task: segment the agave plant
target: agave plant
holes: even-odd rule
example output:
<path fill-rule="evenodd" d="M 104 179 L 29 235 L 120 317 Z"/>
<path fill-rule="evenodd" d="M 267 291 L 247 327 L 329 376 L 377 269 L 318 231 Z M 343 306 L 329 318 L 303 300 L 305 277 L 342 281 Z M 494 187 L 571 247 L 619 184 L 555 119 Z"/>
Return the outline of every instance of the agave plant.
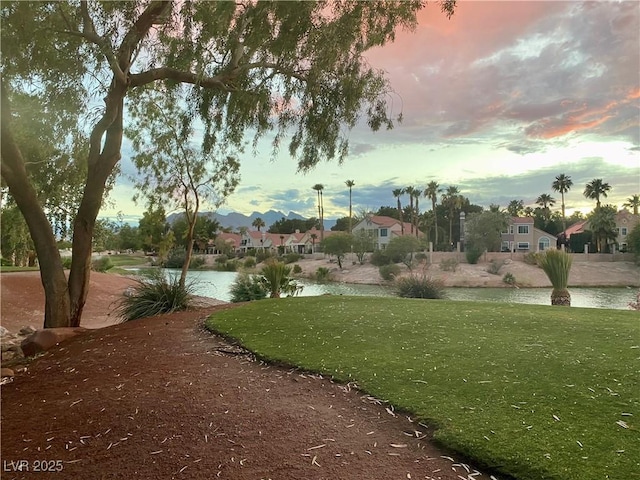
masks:
<path fill-rule="evenodd" d="M 270 294 L 270 298 L 279 298 L 283 294 L 289 296 L 295 296 L 301 291 L 303 287 L 299 285 L 289 276 L 291 272 L 291 268 L 283 263 L 271 260 L 267 261 L 261 272 L 262 276 L 260 280 Z"/>
<path fill-rule="evenodd" d="M 562 250 L 551 249 L 547 250 L 545 254 L 540 256 L 539 265 L 544 271 L 551 282 L 553 287 L 551 298 L 551 305 L 571 306 L 571 297 L 569 291 L 567 290 L 569 273 L 572 265 L 572 258 L 569 254 Z"/>

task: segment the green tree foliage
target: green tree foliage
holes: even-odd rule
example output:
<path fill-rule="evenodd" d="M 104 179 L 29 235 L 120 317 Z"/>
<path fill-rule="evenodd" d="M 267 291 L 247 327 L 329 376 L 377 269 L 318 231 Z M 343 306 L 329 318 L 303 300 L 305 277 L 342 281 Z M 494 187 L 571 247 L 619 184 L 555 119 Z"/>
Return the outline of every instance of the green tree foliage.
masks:
<path fill-rule="evenodd" d="M 506 231 L 508 223 L 508 214 L 504 212 L 486 211 L 485 212 L 472 214 L 466 218 L 465 225 L 465 241 L 467 250 L 476 250 L 481 253 L 485 251 L 494 252 L 500 251 L 501 247 L 501 233 Z"/>
<path fill-rule="evenodd" d="M 586 198 L 596 200 L 596 208 L 600 208 L 601 204 L 600 199 L 602 197 L 606 198 L 608 196 L 608 192 L 611 190 L 611 186 L 607 183 L 602 181 L 602 179 L 594 179 L 586 184 L 585 189 L 583 193 Z"/>
<path fill-rule="evenodd" d="M 392 128 L 395 113 L 389 101 L 391 88 L 382 73 L 372 68 L 363 56 L 366 51 L 392 41 L 397 27 L 416 27 L 416 13 L 425 3 L 417 1 L 337 2 L 329 8 L 325 2 L 91 2 L 2 2 L 1 50 L 2 177 L 26 220 L 41 263 L 41 274 L 45 292 L 45 327 L 79 326 L 88 291 L 93 229 L 108 183 L 120 160 L 126 107 L 135 91 L 153 85 L 167 96 L 182 96 L 193 116 L 203 123 L 202 150 L 207 154 L 220 145 L 239 149 L 250 131 L 254 141 L 274 131 L 273 151 L 280 149 L 285 133 L 290 134 L 289 152 L 303 172 L 324 160 L 343 160 L 348 152 L 347 132 L 363 117 L 371 129 Z M 37 185 L 27 174 L 25 164 L 30 160 L 20 144 L 12 112 L 18 109 L 17 94 L 37 95 L 43 113 L 50 110 L 74 127 L 64 128 L 60 137 L 82 125 L 90 132 L 80 151 L 87 154 L 81 159 L 87 170 L 79 206 L 73 212 L 73 262 L 67 281 L 51 226 L 37 192 Z M 453 14 L 454 0 L 446 0 L 440 5 L 449 16 Z"/>
<path fill-rule="evenodd" d="M 420 241 L 414 236 L 404 235 L 406 236 L 395 237 L 390 241 L 385 250 L 385 254 L 395 263 L 403 263 L 411 270 L 414 254 L 420 249 Z"/>
<path fill-rule="evenodd" d="M 522 200 L 511 200 L 508 205 L 507 208 L 507 212 L 513 217 L 519 217 L 523 215 L 524 211 L 524 201 Z"/>
<path fill-rule="evenodd" d="M 340 269 L 342 269 L 342 262 L 346 254 L 350 252 L 353 241 L 353 237 L 351 234 L 344 232 L 339 232 L 331 235 L 322 240 L 321 245 L 322 251 L 326 254 L 332 255 L 336 257 Z"/>
<path fill-rule="evenodd" d="M 385 216 L 393 218 L 397 220 L 400 220 L 400 214 L 401 210 L 399 211 L 396 207 L 386 206 L 382 206 L 376 211 L 375 215 L 380 216 Z"/>
<path fill-rule="evenodd" d="M 640 195 L 636 194 L 626 199 L 627 200 L 623 204 L 624 207 L 628 207 L 632 209 L 634 215 L 638 215 L 638 207 L 640 207 Z"/>
<path fill-rule="evenodd" d="M 567 227 L 565 209 L 565 195 L 571 188 L 573 184 L 571 177 L 563 173 L 556 176 L 554 181 L 552 183 L 552 190 L 560 193 L 561 195 L 562 228 L 562 231 L 566 231 Z"/>
<path fill-rule="evenodd" d="M 107 219 L 98 219 L 96 223 L 93 234 L 93 243 L 92 247 L 94 251 L 117 250 L 119 245 L 118 238 L 118 232 L 119 228 L 116 223 Z"/>
<path fill-rule="evenodd" d="M 360 264 L 364 264 L 364 258 L 366 253 L 373 251 L 374 247 L 374 239 L 373 234 L 364 229 L 356 231 L 353 235 L 352 242 L 352 248 Z"/>
<path fill-rule="evenodd" d="M 333 231 L 340 231 L 349 232 L 350 222 L 350 217 L 341 217 L 336 220 L 336 224 L 330 228 Z"/>
<path fill-rule="evenodd" d="M 288 234 L 295 233 L 295 231 L 305 232 L 313 228 L 318 226 L 318 221 L 316 218 L 304 219 L 287 219 L 283 217 L 271 225 L 268 230 L 269 233 Z"/>
<path fill-rule="evenodd" d="M 160 206 L 156 208 L 151 207 L 143 213 L 142 217 L 139 221 L 139 225 L 138 229 L 142 244 L 143 249 L 148 252 L 157 251 L 161 242 L 162 242 L 168 231 L 168 226 L 164 208 Z"/>
<path fill-rule="evenodd" d="M 213 218 L 205 215 L 199 215 L 194 229 L 193 236 L 194 240 L 204 243 L 214 238 L 220 227 L 219 222 Z M 187 239 L 187 233 L 189 226 L 185 215 L 183 214 L 175 218 L 171 226 L 178 243 L 186 247 Z"/>
<path fill-rule="evenodd" d="M 640 263 L 640 222 L 634 226 L 634 228 L 628 233 L 627 240 L 628 250 L 634 254 L 636 261 L 636 263 Z"/>
<path fill-rule="evenodd" d="M 29 234 L 28 228 L 23 216 L 17 206 L 2 208 L 0 223 L 0 241 L 2 257 L 7 260 L 13 265 L 18 266 L 27 266 L 29 263 L 30 252 L 33 252 L 34 248 L 33 243 Z"/>
<path fill-rule="evenodd" d="M 138 227 L 132 227 L 131 225 L 124 223 L 120 228 L 118 232 L 118 245 L 120 250 L 129 250 L 136 251 L 142 249 L 142 242 L 139 233 Z"/>
<path fill-rule="evenodd" d="M 593 234 L 598 253 L 605 253 L 609 241 L 614 241 L 617 237 L 615 221 L 616 207 L 611 205 L 606 205 L 597 207 L 586 216 L 589 223 L 589 229 Z"/>

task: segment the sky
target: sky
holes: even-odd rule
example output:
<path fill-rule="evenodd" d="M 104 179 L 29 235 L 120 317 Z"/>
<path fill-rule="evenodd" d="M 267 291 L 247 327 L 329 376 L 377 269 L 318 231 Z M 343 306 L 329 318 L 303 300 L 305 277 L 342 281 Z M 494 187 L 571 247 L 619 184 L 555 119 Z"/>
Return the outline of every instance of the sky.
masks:
<path fill-rule="evenodd" d="M 423 190 L 430 181 L 436 181 L 444 188 L 454 184 L 473 204 L 506 206 L 512 199 L 533 206 L 539 194 L 551 193 L 560 209 L 560 195 L 550 189 L 555 176 L 562 173 L 570 176 L 574 185 L 565 196 L 567 212 L 592 210 L 595 202 L 582 196 L 585 184 L 598 177 L 613 187 L 604 202 L 620 207 L 629 196 L 640 193 L 640 3 L 634 0 L 618 2 L 536 1 L 502 1 L 496 2 L 460 0 L 455 15 L 448 20 L 433 1 L 419 13 L 419 25 L 415 31 L 399 31 L 394 42 L 366 53 L 370 65 L 384 71 L 393 89 L 393 112 L 403 114 L 403 122 L 390 131 L 372 132 L 365 127 L 357 127 L 349 134 L 350 152 L 344 164 L 322 163 L 307 174 L 296 173 L 297 167 L 284 148 L 274 161 L 268 143 L 260 144 L 256 156 L 250 151 L 241 157 L 241 183 L 219 212 L 253 213 L 272 209 L 317 217 L 317 197 L 312 185 L 323 184 L 325 218 L 348 216 L 349 193 L 344 181 L 353 179 L 353 211 L 374 210 L 383 205 L 397 205 L 391 190 L 411 186 Z M 146 206 L 132 203 L 133 185 L 122 175 L 102 216 L 110 217 L 121 211 L 129 219 L 140 217 Z M 131 149 L 126 143 L 123 149 L 122 172 L 131 173 Z M 429 208 L 430 202 L 423 198 L 420 209 Z"/>

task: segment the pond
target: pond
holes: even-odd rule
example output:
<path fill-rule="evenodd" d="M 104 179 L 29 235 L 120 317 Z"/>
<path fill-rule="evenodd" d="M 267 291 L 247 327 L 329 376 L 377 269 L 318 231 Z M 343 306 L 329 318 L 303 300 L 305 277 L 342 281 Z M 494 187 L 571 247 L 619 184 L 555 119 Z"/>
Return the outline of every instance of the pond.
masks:
<path fill-rule="evenodd" d="M 487 301 L 494 302 L 550 305 L 551 288 L 486 288 L 449 288 L 445 289 L 447 298 L 453 300 Z M 572 299 L 572 306 L 594 308 L 627 309 L 630 302 L 635 300 L 637 289 L 612 287 L 610 288 L 569 288 Z M 374 285 L 350 284 L 329 282 L 325 283 L 317 283 L 307 279 L 299 279 L 298 283 L 304 286 L 301 296 L 315 296 L 324 294 L 366 296 L 394 296 L 389 287 Z M 234 272 L 202 271 L 189 271 L 189 278 L 195 281 L 195 294 L 215 298 L 226 301 L 230 300 L 229 289 L 238 274 Z M 179 270 L 167 270 L 179 275 Z"/>

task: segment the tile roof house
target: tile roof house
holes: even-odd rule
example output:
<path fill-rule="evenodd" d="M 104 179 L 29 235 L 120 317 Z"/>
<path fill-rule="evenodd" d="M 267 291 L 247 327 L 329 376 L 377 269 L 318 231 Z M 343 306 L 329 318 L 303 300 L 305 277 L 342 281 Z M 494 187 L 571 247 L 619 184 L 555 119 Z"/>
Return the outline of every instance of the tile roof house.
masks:
<path fill-rule="evenodd" d="M 556 248 L 557 237 L 534 227 L 534 221 L 533 217 L 511 217 L 507 230 L 501 234 L 502 238 L 502 242 L 501 251 L 511 251 L 525 253 L 542 251 L 551 248 Z"/>
<path fill-rule="evenodd" d="M 361 230 L 365 230 L 371 234 L 374 240 L 375 249 L 385 249 L 392 239 L 403 235 L 403 225 L 399 220 L 386 216 L 369 215 L 352 227 L 352 232 L 355 233 Z M 411 233 L 412 228 L 410 223 L 404 221 L 404 235 L 414 235 L 417 233 Z M 419 238 L 425 235 L 421 232 L 418 232 Z"/>
<path fill-rule="evenodd" d="M 635 215 L 626 209 L 622 209 L 616 213 L 614 217 L 615 221 L 615 227 L 617 235 L 615 242 L 609 242 L 611 243 L 615 243 L 620 251 L 626 251 L 628 245 L 627 236 L 631 231 L 640 221 L 640 215 Z M 589 230 L 589 225 L 588 220 L 582 220 L 568 227 L 565 232 L 565 233 L 569 239 L 572 234 L 582 233 Z"/>

